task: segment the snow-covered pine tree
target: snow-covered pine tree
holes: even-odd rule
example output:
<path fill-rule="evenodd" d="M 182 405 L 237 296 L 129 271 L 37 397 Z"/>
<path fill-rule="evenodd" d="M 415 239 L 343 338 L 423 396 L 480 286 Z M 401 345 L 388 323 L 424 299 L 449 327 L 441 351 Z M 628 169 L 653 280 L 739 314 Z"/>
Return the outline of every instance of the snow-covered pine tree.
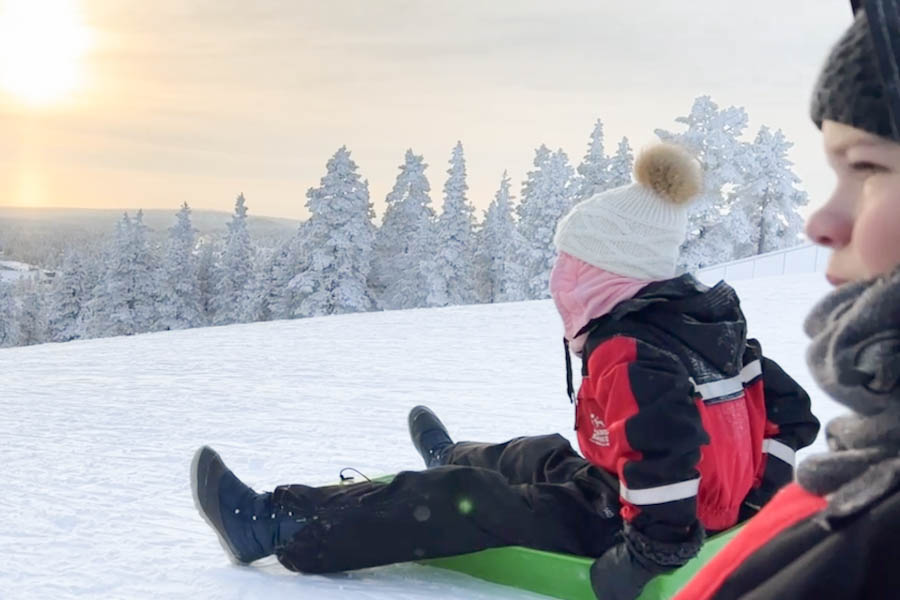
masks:
<path fill-rule="evenodd" d="M 244 314 L 245 289 L 253 274 L 253 249 L 246 222 L 247 210 L 245 196 L 241 193 L 236 199 L 235 210 L 230 223 L 220 259 L 215 270 L 213 292 L 210 302 L 212 313 L 212 325 L 222 325 L 241 322 Z"/>
<path fill-rule="evenodd" d="M 428 293 L 426 301 L 428 306 L 442 306 L 468 304 L 476 302 L 473 262 L 474 209 L 466 197 L 467 190 L 465 161 L 461 141 L 454 147 L 449 163 L 448 178 L 444 186 L 444 200 L 441 214 L 437 220 L 435 228 L 433 254 L 428 275 Z"/>
<path fill-rule="evenodd" d="M 238 317 L 238 322 L 247 323 L 260 321 L 265 319 L 267 310 L 266 301 L 267 292 L 266 267 L 271 264 L 273 251 L 268 248 L 255 247 L 251 259 L 251 268 L 250 275 L 244 287 L 240 302 Z"/>
<path fill-rule="evenodd" d="M 386 208 L 381 226 L 375 234 L 374 253 L 370 283 L 378 306 L 383 309 L 400 309 L 426 306 L 427 296 L 427 271 L 435 250 L 433 237 L 435 215 L 431 206 L 430 185 L 424 171 L 428 166 L 421 156 L 408 149 L 393 188 L 386 198 Z"/>
<path fill-rule="evenodd" d="M 201 315 L 205 323 L 211 322 L 212 312 L 212 299 L 215 294 L 216 260 L 218 253 L 218 243 L 210 237 L 201 237 L 198 241 L 198 246 L 196 262 L 196 275 L 200 300 Z"/>
<path fill-rule="evenodd" d="M 123 335 L 131 335 L 136 334 L 134 312 L 134 268 L 131 252 L 131 239 L 132 221 L 126 212 L 117 224 L 114 236 L 103 254 L 104 269 L 91 293 L 91 299 L 88 304 L 89 322 L 85 323 L 86 337 L 105 337 Z"/>
<path fill-rule="evenodd" d="M 83 337 L 82 322 L 86 316 L 86 306 L 90 299 L 91 286 L 88 280 L 86 266 L 79 251 L 70 251 L 65 254 L 62 266 L 56 273 L 49 290 L 47 303 L 48 327 L 48 340 L 56 342 L 65 342 Z"/>
<path fill-rule="evenodd" d="M 47 319 L 44 292 L 38 276 L 19 278 L 14 287 L 14 295 L 16 299 L 16 305 L 15 318 L 17 323 L 18 337 L 16 345 L 21 346 L 39 344 L 47 341 Z"/>
<path fill-rule="evenodd" d="M 157 255 L 151 247 L 148 238 L 148 228 L 143 222 L 143 211 L 139 209 L 130 229 L 128 251 L 132 266 L 133 288 L 132 302 L 135 333 L 155 331 L 159 329 L 159 316 L 158 312 L 159 298 L 159 261 Z"/>
<path fill-rule="evenodd" d="M 535 156 L 533 160 L 534 169 L 530 171 L 526 174 L 526 179 L 522 185 L 522 201 L 516 208 L 520 224 L 524 216 L 523 212 L 528 208 L 526 204 L 526 198 L 539 197 L 546 194 L 547 179 L 545 173 L 552 153 L 546 145 L 543 144 L 535 150 Z"/>
<path fill-rule="evenodd" d="M 262 316 L 263 320 L 276 320 L 289 318 L 283 302 L 283 291 L 287 289 L 287 285 L 293 275 L 288 276 L 288 267 L 290 251 L 293 239 L 288 239 L 273 251 L 263 273 L 262 283 L 263 305 Z"/>
<path fill-rule="evenodd" d="M 801 181 L 792 170 L 793 163 L 787 157 L 788 150 L 794 145 L 785 138 L 780 129 L 773 133 L 768 127 L 762 125 L 751 147 L 752 160 L 743 185 L 736 193 L 748 215 L 752 229 L 747 232 L 754 254 L 761 254 L 797 245 L 803 230 L 803 219 L 798 210 L 808 203 L 807 193 L 794 187 Z"/>
<path fill-rule="evenodd" d="M 701 96 L 695 100 L 689 115 L 676 118 L 677 122 L 687 125 L 687 130 L 681 133 L 674 133 L 659 129 L 655 132 L 661 139 L 681 145 L 692 151 L 700 162 L 704 172 L 704 186 L 702 194 L 693 202 L 689 218 L 687 238 L 681 252 L 680 267 L 689 271 L 729 260 L 734 256 L 736 250 L 728 241 L 736 238 L 712 235 L 716 228 L 722 228 L 722 216 L 729 213 L 731 196 L 730 191 L 743 184 L 743 175 L 751 159 L 749 145 L 739 139 L 748 123 L 748 116 L 743 108 L 733 107 L 722 109 L 708 96 Z M 735 213 L 736 218 L 742 216 Z"/>
<path fill-rule="evenodd" d="M 190 218 L 191 210 L 185 201 L 176 215 L 176 224 L 170 229 L 166 252 L 160 276 L 159 303 L 159 318 L 158 329 L 168 330 L 198 327 L 204 325 L 205 321 L 201 304 L 201 295 L 197 273 L 197 262 L 195 254 L 196 237 Z"/>
<path fill-rule="evenodd" d="M 8 347 L 17 345 L 19 340 L 19 331 L 16 316 L 16 306 L 11 285 L 0 279 L 0 347 Z"/>
<path fill-rule="evenodd" d="M 609 169 L 607 177 L 607 189 L 628 185 L 632 183 L 633 161 L 633 157 L 632 150 L 628 141 L 627 137 L 623 137 L 619 142 L 616 154 L 609 161 Z"/>
<path fill-rule="evenodd" d="M 267 271 L 267 279 L 262 286 L 265 299 L 264 317 L 271 320 L 290 319 L 300 316 L 299 307 L 302 299 L 295 286 L 289 285 L 296 277 L 306 271 L 309 265 L 304 249 L 306 236 L 310 230 L 308 221 L 304 221 L 300 225 L 294 235 L 280 246 L 272 255 Z"/>
<path fill-rule="evenodd" d="M 603 124 L 601 119 L 597 119 L 589 141 L 588 150 L 581 163 L 577 168 L 577 176 L 573 184 L 576 190 L 573 200 L 578 201 L 588 198 L 597 193 L 612 187 L 609 181 L 611 173 L 611 162 L 604 149 L 604 139 Z"/>
<path fill-rule="evenodd" d="M 535 169 L 528 172 L 526 180 L 523 184 L 522 199 L 517 208 L 519 219 L 519 230 L 525 240 L 526 247 L 523 262 L 526 266 L 528 298 L 535 299 L 549 297 L 549 275 L 556 256 L 556 251 L 552 241 L 557 222 L 573 205 L 570 182 L 573 175 L 573 170 L 565 153 L 561 149 L 551 153 L 543 144 L 536 152 L 534 162 Z"/>
<path fill-rule="evenodd" d="M 486 213 L 477 237 L 478 241 L 475 260 L 478 276 L 480 301 L 490 303 L 523 300 L 527 298 L 526 269 L 522 261 L 524 254 L 525 242 L 518 230 L 512 214 L 512 198 L 510 192 L 510 179 L 504 170 L 500 186 Z"/>
<path fill-rule="evenodd" d="M 370 200 L 367 181 L 361 180 L 355 162 L 351 160 L 349 150 L 343 145 L 327 162 L 325 175 L 318 186 L 307 191 L 307 206 L 311 215 L 304 236 L 302 252 L 308 261 L 308 268 L 293 278 L 289 285 L 296 290 L 299 303 L 295 316 L 313 316 L 366 311 L 373 306 L 367 285 L 371 267 L 374 228 L 372 221 L 374 214 Z"/>
<path fill-rule="evenodd" d="M 103 289 L 103 283 L 108 269 L 107 260 L 112 244 L 113 234 L 105 238 L 79 249 L 79 262 L 81 267 L 83 296 L 80 313 L 76 322 L 75 329 L 77 336 L 73 339 L 87 339 L 98 335 L 95 331 L 95 325 L 99 322 L 94 313 L 97 302 L 94 295 Z"/>

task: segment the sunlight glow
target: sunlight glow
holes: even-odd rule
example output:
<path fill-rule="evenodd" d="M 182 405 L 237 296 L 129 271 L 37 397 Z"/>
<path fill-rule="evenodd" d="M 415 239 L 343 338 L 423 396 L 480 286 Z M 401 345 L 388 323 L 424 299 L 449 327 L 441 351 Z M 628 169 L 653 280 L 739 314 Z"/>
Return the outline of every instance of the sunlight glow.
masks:
<path fill-rule="evenodd" d="M 28 105 L 45 105 L 59 101 L 78 87 L 81 82 L 80 64 L 82 56 L 89 44 L 89 31 L 81 22 L 76 0 L 0 0 L 0 87 L 12 94 Z"/>
<path fill-rule="evenodd" d="M 44 184 L 44 178 L 39 170 L 31 165 L 27 165 L 18 170 L 18 184 L 14 191 L 12 199 L 12 205 L 19 206 L 35 207 L 45 205 L 47 201 L 46 192 Z"/>

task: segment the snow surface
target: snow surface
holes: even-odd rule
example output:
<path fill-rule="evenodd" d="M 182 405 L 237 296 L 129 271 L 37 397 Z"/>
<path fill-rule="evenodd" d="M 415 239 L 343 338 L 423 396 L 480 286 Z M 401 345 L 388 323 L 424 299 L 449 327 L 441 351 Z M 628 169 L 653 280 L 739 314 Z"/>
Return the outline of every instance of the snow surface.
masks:
<path fill-rule="evenodd" d="M 295 575 L 270 558 L 249 569 L 228 564 L 212 532 L 194 511 L 187 472 L 193 452 L 200 444 L 211 443 L 238 475 L 259 490 L 290 482 L 323 483 L 337 481 L 340 468 L 351 466 L 371 475 L 421 467 L 405 431 L 407 410 L 419 402 L 432 406 L 457 438 L 498 441 L 517 435 L 563 432 L 573 440 L 571 409 L 565 395 L 560 323 L 550 300 L 515 303 L 345 315 L 80 341 L 0 350 L 0 465 L 0 598 L 146 598 L 203 599 L 356 598 L 374 600 L 430 598 L 505 599 L 538 597 L 439 569 L 407 564 L 326 577 Z M 813 393 L 816 413 L 824 421 L 843 411 L 814 388 L 802 359 L 806 342 L 800 323 L 813 302 L 829 289 L 819 273 L 735 282 L 751 327 L 767 352 Z"/>
<path fill-rule="evenodd" d="M 14 283 L 20 279 L 36 272 L 37 268 L 31 265 L 17 261 L 5 260 L 0 260 L 0 283 Z"/>

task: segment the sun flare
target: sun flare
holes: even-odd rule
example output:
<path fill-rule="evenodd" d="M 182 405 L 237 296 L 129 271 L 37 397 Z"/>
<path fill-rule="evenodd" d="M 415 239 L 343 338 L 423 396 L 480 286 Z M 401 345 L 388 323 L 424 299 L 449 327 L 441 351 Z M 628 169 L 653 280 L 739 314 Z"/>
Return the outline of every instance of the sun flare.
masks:
<path fill-rule="evenodd" d="M 76 0 L 0 0 L 0 87 L 28 105 L 45 105 L 61 101 L 81 84 L 81 59 L 89 43 L 89 31 L 81 22 Z"/>

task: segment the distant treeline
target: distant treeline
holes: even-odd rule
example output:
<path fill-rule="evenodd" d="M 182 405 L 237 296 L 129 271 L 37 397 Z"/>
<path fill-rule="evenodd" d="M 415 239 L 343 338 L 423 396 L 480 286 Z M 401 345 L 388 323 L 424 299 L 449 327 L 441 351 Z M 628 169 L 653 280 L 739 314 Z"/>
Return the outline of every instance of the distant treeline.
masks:
<path fill-rule="evenodd" d="M 234 213 L 222 235 L 201 235 L 188 205 L 184 203 L 173 226 L 153 234 L 144 214 L 124 215 L 100 244 L 95 228 L 70 227 L 50 245 L 30 251 L 43 258 L 28 261 L 55 268 L 47 276 L 22 278 L 15 286 L 0 285 L 0 345 L 8 346 L 277 319 L 286 319 L 353 312 L 548 298 L 548 277 L 556 254 L 551 241 L 557 220 L 576 203 L 604 190 L 630 183 L 633 153 L 625 137 L 610 156 L 605 151 L 602 121 L 596 121 L 582 162 L 574 169 L 564 151 L 539 146 L 516 203 L 505 171 L 490 206 L 478 220 L 467 194 L 466 162 L 461 142 L 453 148 L 443 185 L 440 215 L 432 207 L 432 192 L 423 157 L 407 149 L 380 225 L 376 227 L 367 184 L 345 146 L 327 160 L 325 176 L 306 195 L 310 219 L 285 231 L 284 221 L 272 220 L 253 232 L 244 195 L 237 196 Z M 691 149 L 704 169 L 704 191 L 692 207 L 680 267 L 690 270 L 798 244 L 802 220 L 797 210 L 807 202 L 786 153 L 791 146 L 781 132 L 762 127 L 752 142 L 740 139 L 749 119 L 742 108 L 721 109 L 707 97 L 697 98 L 689 115 L 675 119 L 687 127 L 681 134 L 657 129 L 660 138 Z M 20 230 L 18 239 L 0 224 L 0 246 L 18 249 L 18 258 L 27 260 L 27 235 Z M 29 233 L 37 240 L 44 235 L 38 227 Z"/>

